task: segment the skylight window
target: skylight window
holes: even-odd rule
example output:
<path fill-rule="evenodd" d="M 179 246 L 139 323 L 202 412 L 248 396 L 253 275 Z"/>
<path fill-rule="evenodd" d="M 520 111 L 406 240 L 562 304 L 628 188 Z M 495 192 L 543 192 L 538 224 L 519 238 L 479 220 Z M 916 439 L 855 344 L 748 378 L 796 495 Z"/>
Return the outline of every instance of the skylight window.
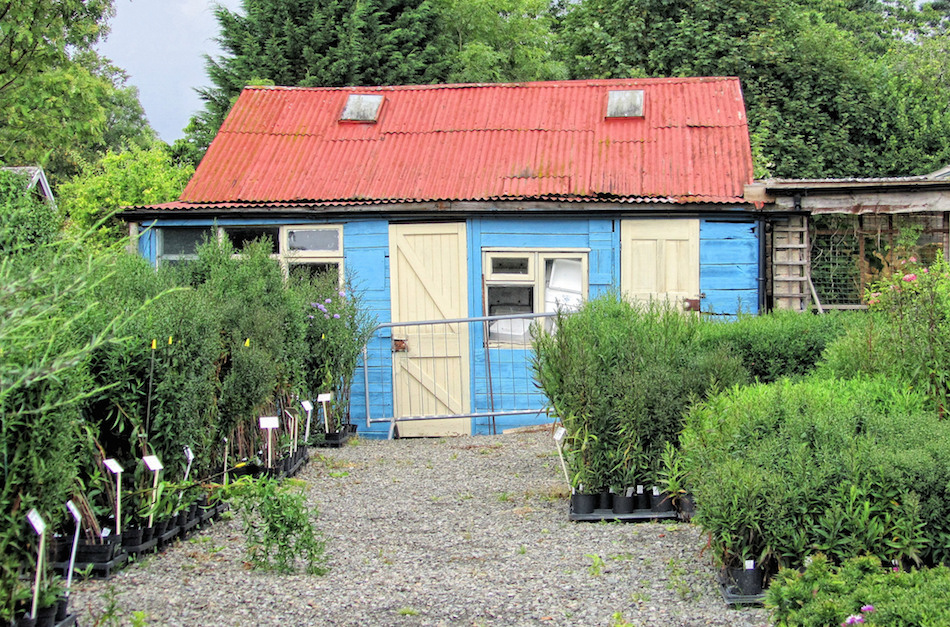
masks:
<path fill-rule="evenodd" d="M 348 96 L 346 105 L 341 116 L 341 121 L 373 122 L 377 121 L 380 108 L 384 99 L 383 95 L 352 94 Z"/>
<path fill-rule="evenodd" d="M 620 118 L 643 117 L 644 94 L 644 90 L 611 90 L 608 95 L 607 112 L 606 118 Z"/>

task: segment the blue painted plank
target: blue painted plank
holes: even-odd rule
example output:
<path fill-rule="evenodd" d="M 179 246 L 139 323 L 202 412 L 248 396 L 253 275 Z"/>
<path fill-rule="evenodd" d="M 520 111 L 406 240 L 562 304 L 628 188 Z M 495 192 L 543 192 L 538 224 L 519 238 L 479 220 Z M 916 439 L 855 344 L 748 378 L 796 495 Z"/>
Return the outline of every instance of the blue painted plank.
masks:
<path fill-rule="evenodd" d="M 710 240 L 701 242 L 700 247 L 700 265 L 722 263 L 727 264 L 746 263 L 758 264 L 758 242 L 754 240 Z"/>
<path fill-rule="evenodd" d="M 758 266 L 753 264 L 735 265 L 707 265 L 701 267 L 700 278 L 701 291 L 707 293 L 712 290 L 747 289 L 756 289 L 758 284 Z"/>
<path fill-rule="evenodd" d="M 706 296 L 702 301 L 701 306 L 702 310 L 720 314 L 735 314 L 741 311 L 747 313 L 758 313 L 758 290 L 712 290 L 704 292 Z"/>
<path fill-rule="evenodd" d="M 756 222 L 721 222 L 704 220 L 701 224 L 700 236 L 701 240 L 710 239 L 757 239 L 756 226 Z"/>

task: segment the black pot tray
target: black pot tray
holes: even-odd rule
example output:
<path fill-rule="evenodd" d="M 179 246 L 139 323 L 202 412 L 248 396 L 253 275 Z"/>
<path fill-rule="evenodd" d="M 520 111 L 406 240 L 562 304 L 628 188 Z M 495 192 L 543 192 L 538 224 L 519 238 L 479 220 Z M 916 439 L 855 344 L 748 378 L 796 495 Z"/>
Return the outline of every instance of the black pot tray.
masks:
<path fill-rule="evenodd" d="M 673 520 L 677 519 L 677 511 L 658 512 L 648 509 L 638 509 L 626 514 L 619 514 L 615 513 L 610 509 L 595 509 L 592 513 L 586 514 L 578 514 L 572 511 L 569 514 L 569 520 L 573 521 L 582 522 L 616 521 L 625 522 L 638 522 L 654 520 Z"/>

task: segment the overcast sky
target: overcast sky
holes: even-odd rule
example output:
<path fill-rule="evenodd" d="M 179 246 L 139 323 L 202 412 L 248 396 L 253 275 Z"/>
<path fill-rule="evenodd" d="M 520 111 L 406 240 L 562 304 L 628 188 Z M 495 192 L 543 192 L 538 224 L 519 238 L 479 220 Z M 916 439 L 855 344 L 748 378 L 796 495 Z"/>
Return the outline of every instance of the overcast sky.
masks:
<path fill-rule="evenodd" d="M 181 137 L 190 117 L 203 106 L 194 88 L 209 86 L 204 63 L 204 54 L 219 56 L 221 52 L 214 40 L 218 35 L 218 26 L 212 11 L 213 4 L 220 4 L 234 10 L 241 8 L 240 0 L 115 0 L 116 15 L 110 23 L 111 33 L 106 41 L 97 46 L 98 51 L 130 75 L 129 83 L 137 87 L 149 122 L 163 140 L 170 143 Z"/>

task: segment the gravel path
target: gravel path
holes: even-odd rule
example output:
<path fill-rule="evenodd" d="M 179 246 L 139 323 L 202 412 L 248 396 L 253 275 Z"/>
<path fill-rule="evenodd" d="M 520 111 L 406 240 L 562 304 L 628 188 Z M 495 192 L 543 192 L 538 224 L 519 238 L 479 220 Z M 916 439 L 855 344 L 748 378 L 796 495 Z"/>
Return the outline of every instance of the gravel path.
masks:
<path fill-rule="evenodd" d="M 238 519 L 226 520 L 129 567 L 107 581 L 83 581 L 73 593 L 72 607 L 84 627 L 96 625 L 111 593 L 125 625 L 133 612 L 144 612 L 147 625 L 558 625 L 612 626 L 617 625 L 768 625 L 767 612 L 761 609 L 728 609 L 714 584 L 714 570 L 699 529 L 686 523 L 569 523 L 566 489 L 550 432 L 543 432 L 433 440 L 357 441 L 341 449 L 323 449 L 297 477 L 307 482 L 309 498 L 321 511 L 318 526 L 327 540 L 330 572 L 324 576 L 282 575 L 247 570 L 243 560 L 243 540 Z"/>

